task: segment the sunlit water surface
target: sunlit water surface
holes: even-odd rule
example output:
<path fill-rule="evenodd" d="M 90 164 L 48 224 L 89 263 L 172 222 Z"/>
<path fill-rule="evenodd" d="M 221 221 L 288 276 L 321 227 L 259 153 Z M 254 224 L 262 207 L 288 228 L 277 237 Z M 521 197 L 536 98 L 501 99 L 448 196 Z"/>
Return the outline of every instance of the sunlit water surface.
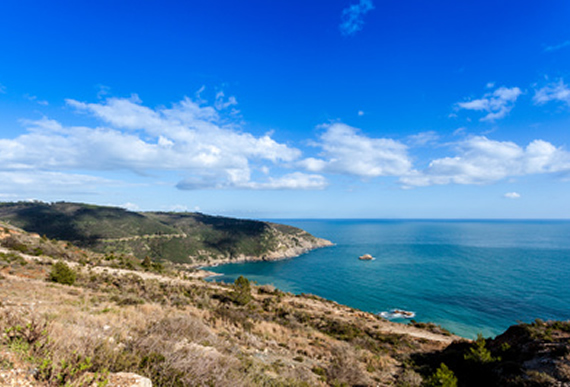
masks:
<path fill-rule="evenodd" d="M 463 337 L 475 337 L 479 332 L 486 336 L 495 336 L 517 321 L 531 321 L 537 318 L 548 319 L 570 319 L 570 222 L 558 221 L 464 221 L 360 220 L 282 220 L 278 222 L 302 228 L 316 236 L 331 240 L 336 246 L 316 250 L 296 258 L 280 261 L 223 265 L 210 269 L 224 275 L 213 278 L 217 281 L 233 282 L 240 274 L 261 284 L 272 284 L 283 290 L 298 293 L 312 293 L 363 310 L 376 313 L 397 308 L 415 312 L 417 321 L 434 322 Z M 359 261 L 358 257 L 366 253 L 375 257 L 374 261 Z"/>

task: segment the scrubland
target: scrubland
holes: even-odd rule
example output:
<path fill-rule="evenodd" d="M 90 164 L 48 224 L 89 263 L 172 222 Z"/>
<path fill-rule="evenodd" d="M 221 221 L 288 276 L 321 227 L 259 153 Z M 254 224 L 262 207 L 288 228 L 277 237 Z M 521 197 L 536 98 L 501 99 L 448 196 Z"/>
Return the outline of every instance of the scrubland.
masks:
<path fill-rule="evenodd" d="M 351 386 L 356 385 L 407 386 L 466 385 L 533 385 L 568 380 L 563 361 L 568 362 L 569 324 L 537 322 L 519 326 L 528 336 L 525 342 L 521 333 L 490 340 L 480 339 L 473 343 L 455 336 L 432 324 L 403 325 L 311 295 L 285 293 L 269 285 L 258 286 L 241 277 L 233 284 L 211 283 L 198 278 L 200 273 L 129 256 L 93 253 L 66 242 L 52 240 L 3 224 L 0 229 L 0 371 L 11 369 L 17 361 L 35 385 L 64 386 L 105 386 L 117 372 L 133 372 L 151 379 L 154 386 Z M 535 352 L 527 348 L 527 357 L 520 357 L 520 346 L 530 343 L 544 343 L 542 354 L 548 353 L 554 371 L 524 365 Z M 9 377 L 0 372 L 0 384 L 8 385 Z"/>

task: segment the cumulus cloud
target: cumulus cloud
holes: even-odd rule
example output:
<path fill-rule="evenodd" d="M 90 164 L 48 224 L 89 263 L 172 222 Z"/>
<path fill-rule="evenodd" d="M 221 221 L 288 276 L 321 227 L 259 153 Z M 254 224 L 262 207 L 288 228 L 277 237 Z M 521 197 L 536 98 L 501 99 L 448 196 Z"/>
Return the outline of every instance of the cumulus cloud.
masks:
<path fill-rule="evenodd" d="M 400 182 L 407 187 L 452 184 L 487 184 L 513 176 L 570 171 L 570 153 L 543 140 L 534 140 L 524 148 L 512 142 L 503 142 L 491 140 L 483 136 L 475 136 L 458 143 L 456 147 L 457 154 L 453 157 L 446 157 L 433 160 L 425 170 L 412 172 L 406 176 L 401 177 Z"/>
<path fill-rule="evenodd" d="M 519 193 L 515 192 L 507 192 L 509 193 L 505 193 L 503 196 L 508 199 L 518 199 L 522 196 Z"/>
<path fill-rule="evenodd" d="M 270 162 L 276 164 L 292 162 L 302 155 L 299 150 L 277 142 L 269 135 L 255 136 L 242 130 L 234 124 L 226 122 L 214 106 L 205 106 L 186 98 L 169 108 L 163 107 L 155 109 L 144 106 L 135 94 L 130 98 L 110 98 L 98 103 L 87 103 L 69 99 L 66 103 L 77 110 L 95 116 L 106 125 L 96 127 L 68 126 L 47 118 L 34 121 L 22 121 L 28 132 L 14 139 L 0 139 L 0 171 L 29 171 L 34 170 L 53 171 L 130 171 L 143 175 L 157 171 L 175 171 L 189 177 L 179 184 L 179 188 L 188 189 L 193 188 L 232 187 L 257 189 L 302 188 L 322 188 L 322 180 L 315 176 L 290 175 L 279 178 L 267 178 L 262 182 L 251 182 L 251 171 L 257 164 Z M 222 99 L 224 95 L 218 95 L 222 109 L 234 105 L 234 99 Z"/>
<path fill-rule="evenodd" d="M 516 101 L 523 92 L 517 87 L 510 88 L 504 87 L 500 87 L 493 91 L 485 94 L 482 98 L 458 103 L 456 105 L 458 109 L 472 110 L 486 112 L 486 116 L 480 119 L 482 121 L 493 121 L 505 117 L 512 109 Z M 488 84 L 489 87 L 492 84 Z"/>
<path fill-rule="evenodd" d="M 535 90 L 535 94 L 533 100 L 537 105 L 541 105 L 551 101 L 558 101 L 563 102 L 570 106 L 570 90 L 569 86 L 564 83 L 562 79 L 557 82 L 551 83 L 538 90 Z"/>
<path fill-rule="evenodd" d="M 368 178 L 382 176 L 397 176 L 407 173 L 412 165 L 407 153 L 407 146 L 395 140 L 382 138 L 371 138 L 364 135 L 357 129 L 341 123 L 322 125 L 324 130 L 319 139 L 314 145 L 322 150 L 318 158 L 307 158 L 298 163 L 310 172 L 319 172 L 354 175 Z"/>
<path fill-rule="evenodd" d="M 371 0 L 360 0 L 358 4 L 353 4 L 346 8 L 342 11 L 341 22 L 339 27 L 342 34 L 346 36 L 350 36 L 361 30 L 362 30 L 364 23 L 363 19 L 364 15 L 370 11 L 374 8 L 373 4 Z"/>

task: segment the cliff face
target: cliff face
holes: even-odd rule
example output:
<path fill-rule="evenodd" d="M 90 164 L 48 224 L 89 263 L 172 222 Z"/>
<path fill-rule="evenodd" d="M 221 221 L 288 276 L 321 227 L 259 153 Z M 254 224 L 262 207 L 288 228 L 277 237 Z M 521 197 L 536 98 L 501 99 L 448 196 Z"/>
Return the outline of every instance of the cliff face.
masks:
<path fill-rule="evenodd" d="M 217 254 L 215 253 L 208 256 L 208 264 L 231 263 L 254 261 L 272 261 L 296 257 L 311 250 L 334 245 L 330 241 L 312 236 L 312 235 L 300 229 L 288 226 L 268 223 L 268 227 L 264 231 L 262 245 L 267 246 L 265 250 L 253 255 L 241 253 L 237 255 L 233 255 L 226 253 Z M 198 257 L 195 257 L 196 262 Z"/>
<path fill-rule="evenodd" d="M 147 256 L 154 260 L 166 260 L 178 263 L 201 265 L 254 260 L 273 260 L 293 257 L 312 249 L 332 245 L 329 241 L 317 238 L 304 231 L 294 227 L 258 221 L 211 216 L 198 213 L 132 212 L 120 208 L 96 206 L 73 203 L 0 203 L 0 219 L 29 231 L 52 238 L 69 241 L 79 246 L 91 249 L 98 252 L 110 254 L 131 254 L 142 260 Z"/>

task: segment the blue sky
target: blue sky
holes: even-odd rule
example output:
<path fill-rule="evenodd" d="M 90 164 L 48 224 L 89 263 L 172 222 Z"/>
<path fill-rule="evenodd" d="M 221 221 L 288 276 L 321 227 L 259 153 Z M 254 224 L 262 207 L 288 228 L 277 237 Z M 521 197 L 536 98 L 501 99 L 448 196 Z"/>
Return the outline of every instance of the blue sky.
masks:
<path fill-rule="evenodd" d="M 20 1 L 0 5 L 0 200 L 79 201 L 145 210 L 184 210 L 252 218 L 570 218 L 570 5 L 569 1 L 381 1 L 377 0 L 279 1 Z"/>

